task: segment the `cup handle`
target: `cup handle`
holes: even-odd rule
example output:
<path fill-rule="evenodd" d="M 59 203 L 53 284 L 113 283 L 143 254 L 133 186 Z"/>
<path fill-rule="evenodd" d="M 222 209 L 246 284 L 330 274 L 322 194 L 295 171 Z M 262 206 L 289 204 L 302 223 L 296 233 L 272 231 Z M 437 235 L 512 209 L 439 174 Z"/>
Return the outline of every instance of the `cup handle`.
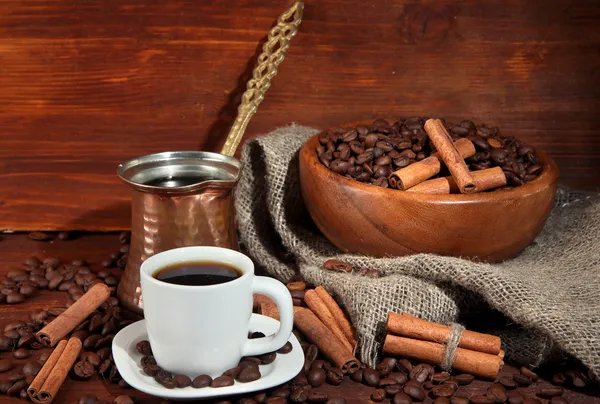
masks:
<path fill-rule="evenodd" d="M 272 298 L 277 305 L 279 310 L 280 324 L 279 330 L 273 335 L 255 339 L 248 339 L 244 347 L 243 352 L 243 356 L 255 356 L 275 351 L 281 348 L 288 340 L 292 332 L 293 326 L 293 308 L 292 299 L 289 291 L 284 284 L 272 278 L 259 276 L 255 276 L 252 287 L 253 293 L 263 294 Z"/>

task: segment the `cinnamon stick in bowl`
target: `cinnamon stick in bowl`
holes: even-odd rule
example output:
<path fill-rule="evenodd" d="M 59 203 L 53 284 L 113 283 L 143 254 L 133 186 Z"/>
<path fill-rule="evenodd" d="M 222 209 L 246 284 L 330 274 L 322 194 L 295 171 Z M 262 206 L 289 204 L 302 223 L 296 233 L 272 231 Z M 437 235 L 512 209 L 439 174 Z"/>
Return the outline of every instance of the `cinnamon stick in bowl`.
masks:
<path fill-rule="evenodd" d="M 439 152 L 441 158 L 444 162 L 456 182 L 461 193 L 469 194 L 478 192 L 474 179 L 465 162 L 461 154 L 457 149 L 450 136 L 446 130 L 442 122 L 438 119 L 428 119 L 423 127 L 429 136 L 430 140 Z"/>
<path fill-rule="evenodd" d="M 411 192 L 431 194 L 455 194 L 460 192 L 458 186 L 455 181 L 451 176 L 425 181 L 407 190 L 407 192 Z M 494 167 L 492 168 L 471 172 L 478 190 L 483 191 L 504 186 L 507 184 L 507 179 L 501 167 Z"/>
<path fill-rule="evenodd" d="M 396 188 L 400 190 L 407 190 L 425 181 L 440 172 L 441 168 L 442 158 L 438 151 L 429 157 L 394 172 L 388 178 L 389 183 L 392 188 Z M 474 144 L 469 140 L 465 138 L 461 138 L 456 141 L 454 145 L 463 159 L 473 156 L 476 152 Z"/>

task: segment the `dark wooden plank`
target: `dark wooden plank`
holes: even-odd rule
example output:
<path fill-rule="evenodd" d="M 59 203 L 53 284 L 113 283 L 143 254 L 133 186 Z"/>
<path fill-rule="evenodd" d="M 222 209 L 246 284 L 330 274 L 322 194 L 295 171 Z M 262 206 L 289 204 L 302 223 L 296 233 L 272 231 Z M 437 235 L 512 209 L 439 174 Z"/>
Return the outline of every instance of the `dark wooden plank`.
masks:
<path fill-rule="evenodd" d="M 261 0 L 232 0 L 215 2 L 116 0 L 19 1 L 1 0 L 0 5 L 0 203 L 1 229 L 120 229 L 128 227 L 128 190 L 114 175 L 118 163 L 140 154 L 177 149 L 219 150 L 233 118 L 260 43 L 278 14 L 289 4 Z M 467 117 L 495 125 L 548 151 L 558 162 L 566 186 L 589 189 L 600 189 L 600 73 L 600 4 L 593 0 L 519 1 L 384 0 L 368 4 L 359 0 L 307 2 L 304 21 L 266 98 L 248 129 L 247 136 L 255 136 L 291 122 L 320 128 L 371 117 L 428 114 L 453 118 Z"/>
<path fill-rule="evenodd" d="M 1 236 L 0 245 L 0 255 L 4 261 L 0 269 L 0 279 L 3 279 L 9 270 L 19 268 L 24 260 L 32 254 L 41 258 L 50 256 L 57 257 L 64 261 L 75 259 L 84 259 L 91 263 L 91 268 L 99 268 L 102 260 L 119 247 L 118 238 L 113 234 L 89 234 L 72 241 L 54 241 L 50 243 L 32 241 L 22 234 Z M 139 403 L 158 404 L 161 400 L 130 389 L 124 390 L 115 385 L 96 379 L 84 382 L 67 379 L 54 403 L 76 403 L 79 397 L 85 394 L 96 394 L 99 398 L 111 402 L 117 395 L 126 394 L 136 397 Z M 59 307 L 67 301 L 67 294 L 63 292 L 42 291 L 22 304 L 16 305 L 0 304 L 0 330 L 10 321 L 28 318 L 28 313 L 36 309 L 47 309 L 51 307 Z M 346 398 L 348 404 L 360 404 L 369 402 L 369 396 L 373 389 L 346 379 L 337 387 L 326 385 L 319 388 L 331 397 L 340 396 Z M 587 395 L 568 389 L 564 395 L 572 403 L 585 404 L 600 403 L 600 398 L 595 395 Z M 484 393 L 491 382 L 476 381 L 466 390 L 460 390 L 472 395 Z M 0 396 L 0 401 L 7 404 L 23 402 L 21 400 Z M 502 371 L 507 373 L 514 372 L 514 368 L 507 366 Z M 0 353 L 0 358 L 9 357 L 9 353 Z M 533 386 L 527 391 L 533 395 Z M 7 374 L 0 374 L 1 381 Z M 429 398 L 425 403 L 432 403 Z"/>

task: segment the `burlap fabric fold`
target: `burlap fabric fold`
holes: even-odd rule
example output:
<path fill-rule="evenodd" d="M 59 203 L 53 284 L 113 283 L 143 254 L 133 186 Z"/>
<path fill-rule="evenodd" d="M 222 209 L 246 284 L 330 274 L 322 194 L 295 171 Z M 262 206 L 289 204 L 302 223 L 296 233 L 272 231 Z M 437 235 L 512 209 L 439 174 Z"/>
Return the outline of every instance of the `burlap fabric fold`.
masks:
<path fill-rule="evenodd" d="M 583 197 L 560 190 L 555 208 L 544 229 L 535 242 L 516 258 L 500 264 L 480 264 L 461 259 L 425 254 L 396 258 L 375 258 L 344 254 L 325 239 L 315 227 L 305 209 L 300 191 L 298 175 L 298 152 L 301 146 L 317 130 L 291 125 L 247 142 L 242 153 L 243 170 L 236 192 L 236 210 L 241 243 L 244 249 L 266 272 L 282 281 L 303 278 L 312 284 L 325 286 L 345 307 L 359 336 L 358 357 L 372 366 L 380 351 L 382 339 L 380 334 L 388 312 L 405 312 L 439 323 L 467 322 L 470 329 L 481 329 L 501 336 L 508 360 L 537 366 L 559 353 L 567 353 L 581 360 L 597 377 L 600 373 L 600 200 L 595 197 Z M 356 274 L 334 273 L 322 269 L 322 262 L 331 258 L 345 260 L 359 267 L 368 267 L 382 271 L 382 278 L 367 278 Z"/>

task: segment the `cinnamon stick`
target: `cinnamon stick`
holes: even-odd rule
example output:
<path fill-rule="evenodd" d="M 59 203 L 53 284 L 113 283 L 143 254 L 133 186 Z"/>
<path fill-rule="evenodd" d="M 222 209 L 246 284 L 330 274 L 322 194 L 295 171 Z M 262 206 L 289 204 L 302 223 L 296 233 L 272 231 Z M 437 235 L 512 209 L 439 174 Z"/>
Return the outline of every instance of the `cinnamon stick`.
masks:
<path fill-rule="evenodd" d="M 389 311 L 387 322 L 387 331 L 400 336 L 439 343 L 443 343 L 447 342 L 450 335 L 450 327 L 440 324 L 423 320 L 408 314 L 397 314 Z M 499 355 L 501 348 L 501 338 L 496 336 L 465 330 L 462 334 L 458 347 L 494 355 Z"/>
<path fill-rule="evenodd" d="M 37 395 L 39 391 L 48 377 L 55 365 L 58 361 L 64 350 L 67 344 L 67 340 L 61 340 L 54 349 L 30 385 L 27 390 L 29 397 L 33 400 Z"/>
<path fill-rule="evenodd" d="M 452 194 L 459 193 L 459 189 L 453 177 L 449 176 L 425 181 L 407 190 L 407 192 L 414 192 L 430 194 Z M 506 177 L 500 166 L 472 172 L 472 175 L 478 190 L 483 191 L 500 187 L 506 185 L 507 181 Z"/>
<path fill-rule="evenodd" d="M 345 373 L 354 373 L 359 367 L 359 362 L 353 355 L 333 334 L 317 317 L 310 309 L 299 307 L 294 307 L 294 324 L 306 337 L 310 341 L 315 344 L 324 355 Z"/>
<path fill-rule="evenodd" d="M 387 178 L 391 187 L 403 190 L 409 189 L 439 173 L 441 169 L 442 158 L 438 151 L 429 157 L 394 172 Z M 467 158 L 475 154 L 476 150 L 472 142 L 465 138 L 460 138 L 454 144 L 463 158 Z"/>
<path fill-rule="evenodd" d="M 439 344 L 434 342 L 424 341 L 396 336 L 388 334 L 385 339 L 383 350 L 386 354 L 396 355 L 430 363 L 436 365 L 440 365 L 443 359 L 445 350 L 445 345 Z M 452 366 L 456 370 L 491 379 L 495 379 L 503 365 L 502 359 L 497 355 L 493 355 L 462 348 L 457 348 Z"/>
<path fill-rule="evenodd" d="M 351 352 L 353 351 L 353 346 L 346 337 L 326 305 L 315 291 L 316 290 L 309 290 L 305 292 L 304 300 L 307 305 L 327 327 L 342 344 Z"/>
<path fill-rule="evenodd" d="M 352 329 L 351 325 L 341 308 L 329 293 L 321 286 L 315 287 L 315 292 L 327 308 L 332 315 L 335 321 L 339 327 L 342 331 L 347 341 L 348 341 L 352 348 L 356 347 L 357 342 Z"/>
<path fill-rule="evenodd" d="M 438 119 L 428 119 L 423 127 L 429 136 L 431 142 L 435 146 L 448 169 L 456 182 L 461 193 L 472 193 L 479 192 L 471 174 L 461 154 L 457 149 L 441 121 Z"/>
<path fill-rule="evenodd" d="M 96 284 L 85 293 L 82 297 L 45 327 L 36 333 L 36 339 L 43 345 L 47 347 L 51 347 L 68 334 L 78 325 L 83 321 L 104 302 L 110 297 L 110 288 L 104 284 Z"/>
<path fill-rule="evenodd" d="M 68 373 L 79 356 L 82 346 L 82 341 L 78 338 L 70 338 L 64 348 L 58 359 L 47 376 L 41 388 L 40 387 L 37 395 L 30 396 L 35 403 L 42 404 L 48 404 L 52 402 L 67 376 Z M 28 393 L 31 388 L 30 386 Z"/>

